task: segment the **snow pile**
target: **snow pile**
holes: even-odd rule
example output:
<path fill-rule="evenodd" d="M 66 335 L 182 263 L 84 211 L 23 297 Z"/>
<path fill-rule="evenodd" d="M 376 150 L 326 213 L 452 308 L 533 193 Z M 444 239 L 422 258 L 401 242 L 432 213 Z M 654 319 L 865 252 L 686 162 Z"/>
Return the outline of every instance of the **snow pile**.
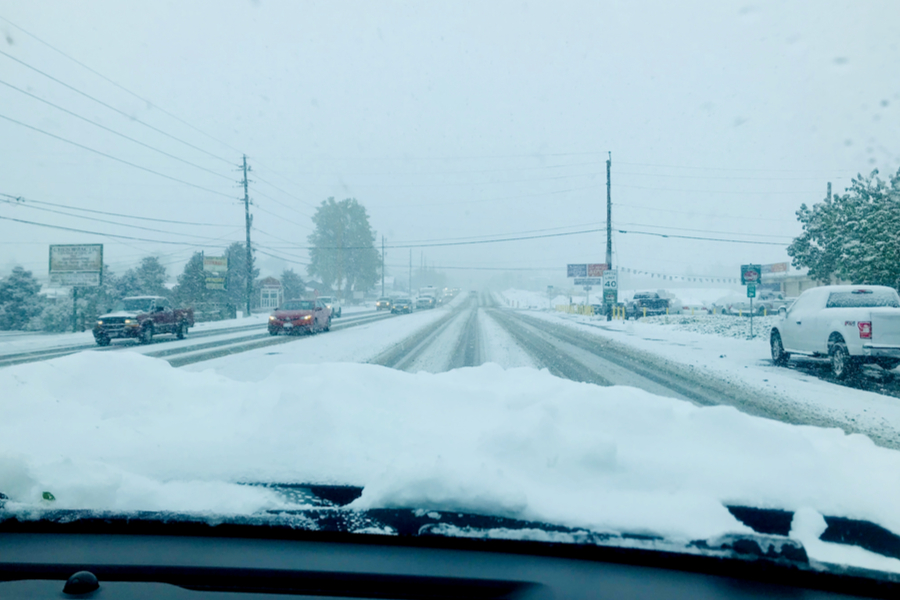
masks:
<path fill-rule="evenodd" d="M 694 316 L 687 315 L 661 316 L 641 318 L 639 322 L 651 325 L 669 326 L 679 330 L 687 331 L 709 335 L 742 339 L 750 339 L 750 317 L 742 317 L 726 315 L 698 314 Z M 753 317 L 753 336 L 767 338 L 771 329 L 779 320 L 778 315 L 763 317 L 759 316 Z"/>
<path fill-rule="evenodd" d="M 900 515 L 896 510 L 900 481 L 884 474 L 900 472 L 900 453 L 875 446 L 868 438 L 833 429 L 794 426 L 746 415 L 730 407 L 705 408 L 626 387 L 603 387 L 567 381 L 530 368 L 506 370 L 492 364 L 438 374 L 412 374 L 364 364 L 284 365 L 257 383 L 236 381 L 209 371 L 197 373 L 174 369 L 165 362 L 132 353 L 87 353 L 0 370 L 0 489 L 18 503 L 39 504 L 42 491 L 53 492 L 57 508 L 248 513 L 284 505 L 265 489 L 233 485 L 237 482 L 333 482 L 366 486 L 355 507 L 409 507 L 493 514 L 603 530 L 657 533 L 682 541 L 748 530 L 728 513 L 722 503 L 800 510 L 872 520 L 900 532 Z"/>

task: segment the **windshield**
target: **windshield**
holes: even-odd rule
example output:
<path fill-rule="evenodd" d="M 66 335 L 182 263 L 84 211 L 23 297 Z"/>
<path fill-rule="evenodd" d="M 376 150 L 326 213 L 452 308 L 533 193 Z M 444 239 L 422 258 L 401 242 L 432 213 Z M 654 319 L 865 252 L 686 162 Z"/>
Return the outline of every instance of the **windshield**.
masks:
<path fill-rule="evenodd" d="M 289 301 L 284 303 L 280 310 L 288 311 L 297 310 L 313 310 L 315 307 L 315 302 L 306 300 L 298 300 L 294 301 Z"/>
<path fill-rule="evenodd" d="M 896 292 L 892 290 L 857 290 L 850 292 L 834 292 L 829 295 L 826 308 L 875 307 L 891 307 L 895 308 L 900 307 L 900 298 Z"/>
<path fill-rule="evenodd" d="M 361 536 L 407 534 L 596 546 L 610 534 L 620 546 L 664 540 L 679 552 L 702 552 L 727 536 L 771 535 L 801 544 L 813 563 L 900 573 L 900 551 L 885 543 L 849 544 L 837 524 L 859 519 L 900 537 L 900 99 L 900 2 L 893 0 L 520 1 L 210 0 L 143 2 L 4 2 L 0 18 L 0 487 L 19 516 L 66 520 L 93 511 L 187 515 L 203 520 L 320 522 L 303 512 L 328 506 Z M 741 518 L 735 506 L 780 511 L 777 534 Z M 409 529 L 388 522 L 388 510 L 416 521 Z M 343 489 L 341 503 L 325 497 L 325 486 Z"/>
<path fill-rule="evenodd" d="M 112 311 L 143 312 L 149 312 L 154 307 L 155 303 L 154 299 L 140 298 L 125 298 L 127 299 L 117 301 Z"/>

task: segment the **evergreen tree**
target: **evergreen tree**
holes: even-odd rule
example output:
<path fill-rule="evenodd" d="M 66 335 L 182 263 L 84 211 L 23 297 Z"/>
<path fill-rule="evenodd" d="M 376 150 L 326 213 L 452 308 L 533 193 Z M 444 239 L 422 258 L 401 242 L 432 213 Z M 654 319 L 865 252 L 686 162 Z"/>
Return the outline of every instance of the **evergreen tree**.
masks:
<path fill-rule="evenodd" d="M 220 300 L 218 296 L 222 292 L 215 290 L 207 290 L 206 285 L 206 273 L 203 268 L 203 252 L 195 252 L 185 266 L 183 272 L 178 277 L 176 286 L 173 292 L 176 303 L 180 306 L 190 306 L 205 302 Z"/>
<path fill-rule="evenodd" d="M 240 310 L 246 306 L 247 271 L 246 266 L 246 246 L 239 242 L 233 242 L 226 250 L 225 254 L 228 260 L 228 270 L 226 278 L 226 289 L 225 294 L 226 302 Z M 259 276 L 259 269 L 255 267 L 256 260 L 253 256 L 251 277 L 254 282 L 252 304 L 256 305 L 258 298 L 258 285 L 255 283 Z"/>
<path fill-rule="evenodd" d="M 284 300 L 304 298 L 305 294 L 305 284 L 299 275 L 292 269 L 284 269 L 280 278 L 283 290 Z"/>
<path fill-rule="evenodd" d="M 351 290 L 367 290 L 378 280 L 380 271 L 380 255 L 374 246 L 375 235 L 371 228 L 366 209 L 354 199 L 350 198 L 337 202 L 332 197 L 322 202 L 313 217 L 315 229 L 308 239 L 312 248 L 310 252 L 311 263 L 307 270 L 310 275 L 318 277 L 328 288 L 336 289 L 338 296 L 342 298 Z"/>
<path fill-rule="evenodd" d="M 811 278 L 827 284 L 835 278 L 858 284 L 879 284 L 900 288 L 900 169 L 888 183 L 879 179 L 877 170 L 867 177 L 857 176 L 844 194 L 808 207 L 804 203 L 796 213 L 803 226 L 804 232 L 794 240 L 787 250 L 795 267 L 807 267 Z"/>
<path fill-rule="evenodd" d="M 31 272 L 25 270 L 21 267 L 15 267 L 8 277 L 0 281 L 0 330 L 16 330 L 25 329 L 33 318 L 41 313 L 44 300 L 39 294 L 41 286 L 34 278 Z"/>
<path fill-rule="evenodd" d="M 142 259 L 138 267 L 130 269 L 124 273 L 122 277 L 118 279 L 116 289 L 118 296 L 123 297 L 140 295 L 169 296 L 169 291 L 165 285 L 167 278 L 166 269 L 155 256 L 147 256 Z"/>

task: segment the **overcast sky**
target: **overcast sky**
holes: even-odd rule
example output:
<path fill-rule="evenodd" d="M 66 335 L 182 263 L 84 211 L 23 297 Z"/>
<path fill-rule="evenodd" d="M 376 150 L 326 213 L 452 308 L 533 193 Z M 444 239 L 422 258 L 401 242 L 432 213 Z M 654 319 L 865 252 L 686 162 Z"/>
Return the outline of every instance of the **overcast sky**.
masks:
<path fill-rule="evenodd" d="M 607 152 L 611 152 L 615 265 L 675 276 L 688 273 L 736 276 L 739 263 L 786 261 L 785 246 L 800 230 L 793 212 L 824 197 L 828 180 L 841 192 L 855 174 L 878 168 L 886 177 L 900 166 L 900 37 L 900 2 L 880 2 L 654 2 L 546 1 L 425 2 L 229 0 L 150 2 L 40 0 L 5 3 L 0 10 L 0 193 L 27 199 L 22 205 L 0 202 L 0 217 L 179 244 L 114 239 L 0 219 L 0 272 L 20 264 L 45 277 L 50 243 L 104 243 L 106 261 L 119 273 L 147 254 L 158 254 L 175 276 L 194 250 L 218 253 L 230 241 L 244 240 L 239 164 L 244 152 L 251 166 L 255 245 L 294 264 L 258 254 L 265 275 L 291 265 L 305 274 L 305 247 L 315 205 L 328 197 L 353 197 L 366 206 L 376 233 L 393 246 L 461 238 L 516 237 L 605 228 Z M 606 232 L 488 244 L 414 249 L 412 260 L 446 267 L 527 268 L 565 282 L 565 263 L 604 261 Z M 197 224 L 187 226 L 75 211 L 31 201 Z M 404 276 L 410 250 L 392 248 L 387 255 L 388 270 Z M 653 237 L 635 232 L 767 242 L 771 245 Z M 17 124 L 8 118 L 124 161 L 131 166 Z M 115 131 L 104 130 L 42 100 Z M 83 68 L 45 43 L 109 79 Z"/>

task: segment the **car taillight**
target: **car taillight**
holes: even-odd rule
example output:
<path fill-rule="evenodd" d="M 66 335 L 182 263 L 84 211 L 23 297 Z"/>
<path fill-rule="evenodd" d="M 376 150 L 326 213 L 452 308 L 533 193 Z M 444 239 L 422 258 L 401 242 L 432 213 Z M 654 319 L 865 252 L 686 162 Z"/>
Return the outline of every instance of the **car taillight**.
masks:
<path fill-rule="evenodd" d="M 871 339 L 872 335 L 872 326 L 871 322 L 858 322 L 859 337 L 862 339 Z"/>

